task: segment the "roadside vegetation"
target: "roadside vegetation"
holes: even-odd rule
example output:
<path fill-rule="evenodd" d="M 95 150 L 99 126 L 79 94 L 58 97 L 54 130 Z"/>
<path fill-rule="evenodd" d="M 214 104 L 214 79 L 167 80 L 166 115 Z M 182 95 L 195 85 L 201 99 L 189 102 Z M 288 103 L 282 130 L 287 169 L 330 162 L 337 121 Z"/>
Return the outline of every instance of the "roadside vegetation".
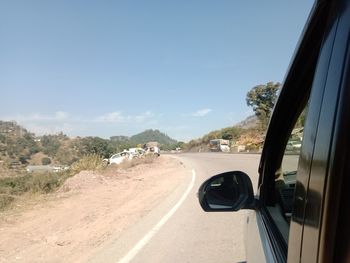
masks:
<path fill-rule="evenodd" d="M 231 151 L 235 152 L 239 151 L 239 146 L 246 151 L 252 152 L 256 152 L 260 150 L 263 144 L 268 123 L 272 110 L 277 99 L 277 95 L 282 85 L 278 82 L 269 82 L 266 84 L 261 84 L 254 87 L 246 94 L 246 104 L 251 107 L 256 115 L 249 117 L 245 120 L 235 125 L 218 130 L 212 131 L 200 138 L 192 140 L 184 145 L 183 147 L 185 151 L 191 151 L 196 152 L 205 151 L 209 151 L 209 141 L 213 139 L 221 139 L 230 140 L 231 144 Z"/>
<path fill-rule="evenodd" d="M 0 177 L 0 211 L 10 208 L 12 203 L 24 195 L 28 199 L 37 194 L 46 194 L 54 192 L 62 186 L 67 179 L 83 171 L 97 171 L 103 174 L 107 167 L 107 166 L 102 157 L 96 154 L 89 154 L 84 156 L 79 160 L 72 164 L 69 170 L 60 172 L 25 173 L 23 173 L 17 176 L 4 177 Z M 117 170 L 119 169 L 126 170 L 135 166 L 142 164 L 152 163 L 157 158 L 153 155 L 148 155 L 141 158 L 135 158 L 131 160 L 127 160 L 118 165 L 112 164 L 109 169 Z"/>
<path fill-rule="evenodd" d="M 29 197 L 36 194 L 46 194 L 51 192 L 55 190 L 69 177 L 69 173 L 40 173 L 36 174 L 28 174 L 21 176 L 6 177 L 0 178 L 0 211 L 10 206 L 12 202 L 16 201 L 20 197 L 26 194 Z"/>
<path fill-rule="evenodd" d="M 103 171 L 106 167 L 103 158 L 108 158 L 113 154 L 134 147 L 139 147 L 150 141 L 157 141 L 160 145 L 162 150 L 174 150 L 180 148 L 186 151 L 208 151 L 208 145 L 211 139 L 223 139 L 231 141 L 231 149 L 240 145 L 244 145 L 247 151 L 258 151 L 263 144 L 266 128 L 281 84 L 270 82 L 265 85 L 257 85 L 248 92 L 246 99 L 247 105 L 252 107 L 255 115 L 240 123 L 233 126 L 210 132 L 201 138 L 185 143 L 176 141 L 158 130 L 147 130 L 131 137 L 123 136 L 112 136 L 109 140 L 97 137 L 84 137 L 70 138 L 62 133 L 52 135 L 36 136 L 14 122 L 0 121 L 0 210 L 10 206 L 17 198 L 26 194 L 45 194 L 57 190 L 64 182 L 68 178 L 84 170 L 96 171 Z M 70 168 L 59 172 L 45 172 L 29 173 L 25 169 L 29 165 L 64 165 Z M 143 158 L 137 158 L 123 162 L 117 166 L 113 165 L 111 169 L 128 169 L 141 163 L 149 163 L 154 161 L 154 156 L 147 156 Z"/>
<path fill-rule="evenodd" d="M 22 170 L 28 165 L 62 165 L 69 166 L 79 160 L 84 156 L 94 154 L 101 156 L 103 158 L 109 158 L 111 155 L 129 148 L 140 147 L 144 144 L 150 141 L 158 141 L 162 150 L 172 150 L 181 147 L 182 143 L 175 140 L 157 130 L 147 130 L 131 137 L 123 136 L 113 136 L 109 139 L 105 139 L 97 137 L 81 137 L 71 138 L 62 133 L 51 135 L 37 136 L 20 126 L 15 122 L 10 122 L 0 121 L 0 176 L 9 176 L 4 172 L 10 172 L 10 170 Z"/>

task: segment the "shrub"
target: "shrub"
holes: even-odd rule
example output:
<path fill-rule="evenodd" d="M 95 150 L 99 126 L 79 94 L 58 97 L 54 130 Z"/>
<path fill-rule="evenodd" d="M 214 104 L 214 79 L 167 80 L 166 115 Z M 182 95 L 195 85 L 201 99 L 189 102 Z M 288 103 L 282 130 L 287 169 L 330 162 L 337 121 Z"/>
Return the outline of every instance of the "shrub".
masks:
<path fill-rule="evenodd" d="M 103 164 L 103 160 L 100 155 L 94 154 L 90 154 L 83 156 L 81 159 L 72 164 L 69 170 L 70 175 L 74 175 L 84 170 L 92 170 L 92 171 L 101 169 L 105 167 Z"/>
<path fill-rule="evenodd" d="M 48 155 L 52 157 L 55 156 L 58 150 L 61 146 L 61 144 L 57 136 L 53 135 L 44 135 L 41 139 L 41 143 L 43 148 L 43 152 Z"/>
<path fill-rule="evenodd" d="M 37 174 L 31 177 L 27 182 L 27 189 L 28 189 L 33 193 L 47 193 L 51 192 L 55 190 L 63 183 L 65 179 L 62 175 L 63 174 L 55 173 L 40 173 L 42 174 Z"/>
<path fill-rule="evenodd" d="M 59 187 L 65 180 L 69 175 L 66 173 L 41 173 L 37 174 L 28 174 L 24 176 L 11 177 L 1 178 L 0 181 L 0 195 L 21 195 L 27 192 L 36 193 L 48 193 L 53 191 Z M 0 202 L 5 202 L 4 200 Z"/>
<path fill-rule="evenodd" d="M 40 147 L 36 145 L 34 145 L 30 147 L 29 150 L 30 155 L 36 154 L 36 153 L 40 152 Z"/>
<path fill-rule="evenodd" d="M 14 197 L 7 195 L 5 195 L 1 194 L 0 197 L 0 211 L 3 210 L 9 206 L 15 199 Z"/>
<path fill-rule="evenodd" d="M 43 165 L 47 165 L 51 164 L 51 159 L 47 157 L 43 157 L 41 161 Z"/>
<path fill-rule="evenodd" d="M 20 163 L 22 164 L 26 164 L 29 162 L 27 160 L 29 159 L 28 156 L 21 155 L 19 158 Z"/>

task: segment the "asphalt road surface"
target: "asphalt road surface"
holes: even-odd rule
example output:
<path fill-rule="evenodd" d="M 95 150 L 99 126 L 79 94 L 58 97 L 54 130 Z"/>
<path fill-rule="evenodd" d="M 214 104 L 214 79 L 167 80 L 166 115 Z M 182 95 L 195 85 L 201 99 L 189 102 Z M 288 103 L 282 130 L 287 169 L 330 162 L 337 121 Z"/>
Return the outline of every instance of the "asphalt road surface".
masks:
<path fill-rule="evenodd" d="M 200 184 L 208 178 L 221 172 L 237 170 L 243 171 L 251 177 L 255 192 L 257 181 L 257 172 L 260 155 L 252 154 L 197 153 L 196 153 L 194 154 L 178 154 L 173 157 L 180 159 L 188 171 L 188 178 L 167 198 L 138 223 L 129 229 L 119 238 L 111 243 L 94 257 L 90 262 L 131 262 L 135 263 L 160 262 L 238 262 L 245 261 L 244 237 L 247 211 L 219 213 L 207 213 L 202 211 L 198 202 L 197 193 Z"/>

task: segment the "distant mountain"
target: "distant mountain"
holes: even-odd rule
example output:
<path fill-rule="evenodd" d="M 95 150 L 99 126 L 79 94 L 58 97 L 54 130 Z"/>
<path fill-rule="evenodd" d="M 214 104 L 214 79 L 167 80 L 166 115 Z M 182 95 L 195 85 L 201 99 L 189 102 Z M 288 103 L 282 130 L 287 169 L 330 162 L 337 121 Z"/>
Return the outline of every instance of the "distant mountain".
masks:
<path fill-rule="evenodd" d="M 112 141 L 119 142 L 125 142 L 130 140 L 130 137 L 126 136 L 114 136 L 110 137 L 111 142 Z"/>
<path fill-rule="evenodd" d="M 244 120 L 232 126 L 212 131 L 205 135 L 200 138 L 192 140 L 185 145 L 184 149 L 188 151 L 210 151 L 208 146 L 211 139 L 223 139 L 230 140 L 232 144 L 231 147 L 235 145 L 245 145 L 247 150 L 252 151 L 258 151 L 261 146 L 264 139 L 265 131 L 261 130 L 260 120 L 254 115 L 248 117 Z"/>
<path fill-rule="evenodd" d="M 112 136 L 110 140 L 97 137 L 84 137 L 70 138 L 61 132 L 57 134 L 38 136 L 28 131 L 13 121 L 0 121 L 0 177 L 7 174 L 7 169 L 17 169 L 24 170 L 26 165 L 39 165 L 48 159 L 51 164 L 69 165 L 78 160 L 83 156 L 89 154 L 97 154 L 103 157 L 107 157 L 114 153 L 152 141 L 158 141 L 162 150 L 172 150 L 179 146 L 178 142 L 158 130 L 147 130 L 131 137 L 125 136 Z"/>
<path fill-rule="evenodd" d="M 160 130 L 156 130 L 148 129 L 150 130 L 145 130 L 145 131 L 130 137 L 129 141 L 135 144 L 144 144 L 151 141 L 156 141 L 162 145 L 176 144 L 178 142 L 167 135 L 166 134 L 159 131 Z"/>
<path fill-rule="evenodd" d="M 257 127 L 259 123 L 259 119 L 254 115 L 252 115 L 248 117 L 244 120 L 236 124 L 235 126 L 237 126 L 244 129 L 248 129 Z"/>

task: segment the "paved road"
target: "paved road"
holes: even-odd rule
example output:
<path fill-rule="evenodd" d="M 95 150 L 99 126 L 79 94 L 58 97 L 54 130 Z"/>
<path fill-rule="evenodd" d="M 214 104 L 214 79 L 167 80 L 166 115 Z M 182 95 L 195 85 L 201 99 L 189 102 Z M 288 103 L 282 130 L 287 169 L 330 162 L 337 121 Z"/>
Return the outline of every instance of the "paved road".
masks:
<path fill-rule="evenodd" d="M 260 155 L 248 154 L 196 153 L 198 154 L 181 154 L 174 156 L 181 160 L 189 172 L 188 178 L 160 205 L 152 211 L 136 225 L 130 229 L 121 237 L 116 240 L 100 254 L 93 258 L 90 262 L 131 262 L 135 263 L 162 262 L 240 262 L 245 260 L 244 237 L 246 215 L 247 211 L 220 213 L 205 213 L 200 208 L 196 194 L 199 187 L 202 182 L 213 175 L 226 171 L 239 170 L 246 172 L 251 178 L 255 189 L 257 181 L 257 171 Z M 193 188 L 189 189 L 192 181 L 192 168 L 196 175 Z M 182 197 L 186 197 L 183 202 L 178 203 Z M 185 190 L 189 190 L 188 195 L 184 196 Z"/>

